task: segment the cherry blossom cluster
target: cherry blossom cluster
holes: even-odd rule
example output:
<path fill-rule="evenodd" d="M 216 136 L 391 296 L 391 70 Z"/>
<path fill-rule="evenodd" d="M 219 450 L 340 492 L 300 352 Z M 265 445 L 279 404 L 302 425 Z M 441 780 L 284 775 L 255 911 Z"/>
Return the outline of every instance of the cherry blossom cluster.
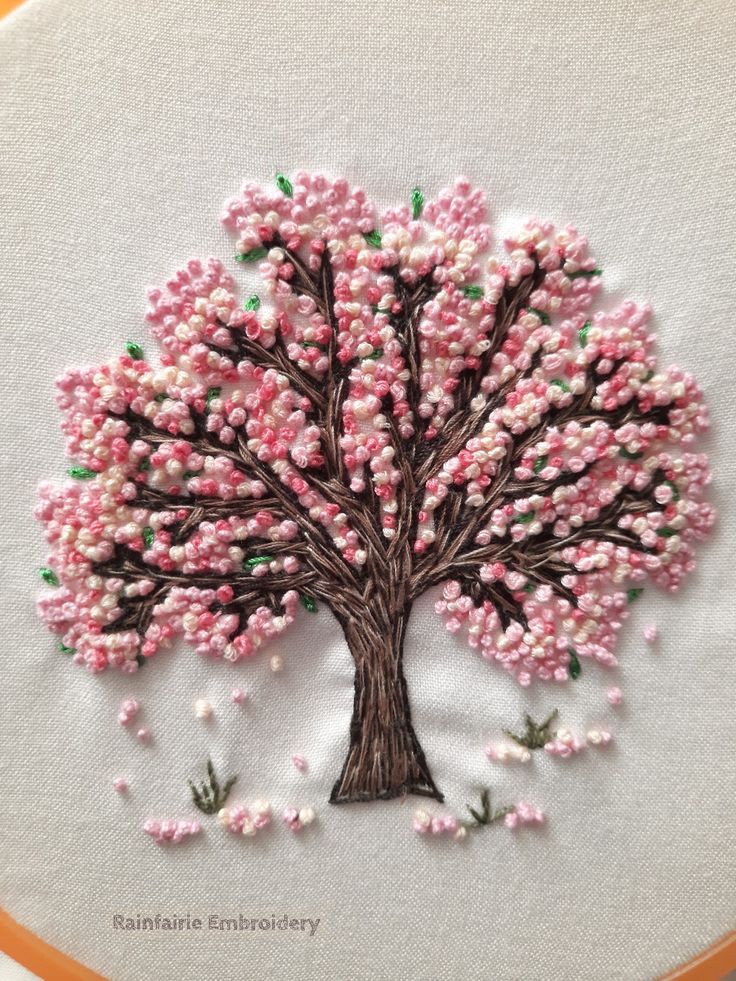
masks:
<path fill-rule="evenodd" d="M 147 819 L 143 826 L 143 831 L 154 839 L 157 844 L 180 843 L 188 837 L 199 833 L 201 829 L 200 821 L 193 819 L 169 819 L 165 820 Z"/>
<path fill-rule="evenodd" d="M 261 830 L 267 827 L 271 822 L 272 810 L 268 801 L 259 800 L 248 806 L 238 802 L 220 809 L 217 816 L 218 822 L 232 834 L 238 834 L 248 837 L 253 837 Z"/>

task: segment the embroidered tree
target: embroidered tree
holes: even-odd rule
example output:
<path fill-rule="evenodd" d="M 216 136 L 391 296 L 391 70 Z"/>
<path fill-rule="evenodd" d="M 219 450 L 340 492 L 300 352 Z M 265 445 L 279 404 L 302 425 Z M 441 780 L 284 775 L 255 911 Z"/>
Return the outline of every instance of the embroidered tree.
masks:
<path fill-rule="evenodd" d="M 300 602 L 310 611 L 321 600 L 339 620 L 355 663 L 355 697 L 347 757 L 330 799 L 339 803 L 418 793 L 441 799 L 412 726 L 401 652 L 412 603 L 432 586 L 444 587 L 437 607 L 451 631 L 466 630 L 470 645 L 511 672 L 520 684 L 576 678 L 582 658 L 613 666 L 616 632 L 645 579 L 673 591 L 693 564 L 693 544 L 713 523 L 712 509 L 701 497 L 709 475 L 706 458 L 689 450 L 708 422 L 696 382 L 679 369 L 656 370 L 648 308 L 629 302 L 610 312 L 588 313 L 601 276 L 576 230 L 533 221 L 506 242 L 506 258 L 489 257 L 484 195 L 461 180 L 425 206 L 418 188 L 407 205 L 378 216 L 362 191 L 302 172 L 269 192 L 250 184 L 225 207 L 224 224 L 237 234 L 239 263 L 257 263 L 265 286 L 263 310 L 257 295 L 238 306 L 233 279 L 219 261 L 192 261 L 161 290 L 152 290 L 147 318 L 163 350 L 159 365 L 147 363 L 138 345 L 104 367 L 69 371 L 57 383 L 75 481 L 42 487 L 38 511 L 52 549 L 47 579 L 60 584 L 40 602 L 42 615 L 77 661 L 97 673 L 109 665 L 131 672 L 180 634 L 201 653 L 237 663 L 294 622 Z"/>

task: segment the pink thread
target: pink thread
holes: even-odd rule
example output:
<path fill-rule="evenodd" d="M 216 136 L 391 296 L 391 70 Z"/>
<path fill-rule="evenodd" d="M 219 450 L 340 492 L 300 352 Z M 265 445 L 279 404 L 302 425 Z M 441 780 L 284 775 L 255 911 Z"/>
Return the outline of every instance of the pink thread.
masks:
<path fill-rule="evenodd" d="M 113 786 L 115 790 L 119 793 L 123 794 L 127 792 L 129 788 L 128 782 L 125 778 L 121 777 L 116 777 L 113 781 Z"/>
<path fill-rule="evenodd" d="M 129 725 L 133 718 L 136 716 L 139 711 L 139 702 L 133 698 L 129 698 L 122 702 L 118 715 L 118 719 L 121 725 L 125 726 Z"/>
<path fill-rule="evenodd" d="M 291 758 L 293 764 L 299 771 L 304 772 L 307 770 L 307 762 L 303 755 L 299 754 L 294 754 Z"/>
<path fill-rule="evenodd" d="M 271 822 L 272 812 L 270 802 L 260 800 L 248 807 L 240 803 L 225 806 L 218 813 L 218 822 L 231 833 L 251 837 L 255 836 L 259 830 L 266 828 Z"/>
<path fill-rule="evenodd" d="M 247 697 L 247 693 L 241 688 L 234 688 L 231 693 L 231 697 L 232 701 L 236 704 L 241 705 L 246 701 Z"/>
<path fill-rule="evenodd" d="M 623 697 L 621 689 L 617 687 L 610 687 L 607 691 L 606 695 L 608 703 L 615 707 L 621 704 Z"/>
<path fill-rule="evenodd" d="M 514 807 L 504 818 L 504 823 L 506 827 L 512 830 L 526 825 L 542 825 L 545 821 L 545 815 L 543 811 L 525 802 L 519 802 Z"/>
<path fill-rule="evenodd" d="M 287 828 L 293 832 L 297 832 L 315 821 L 315 811 L 309 806 L 299 809 L 289 806 L 282 813 L 282 819 Z"/>
<path fill-rule="evenodd" d="M 143 744 L 147 744 L 150 742 L 151 736 L 150 730 L 146 727 L 141 727 L 136 734 L 138 740 Z"/>
<path fill-rule="evenodd" d="M 146 834 L 154 838 L 157 844 L 178 843 L 182 841 L 188 836 L 198 834 L 201 829 L 199 821 L 182 819 L 166 820 L 149 819 L 143 824 L 143 829 Z"/>
<path fill-rule="evenodd" d="M 643 635 L 646 642 L 650 645 L 654 645 L 658 638 L 658 629 L 656 625 L 649 625 L 644 628 Z"/>

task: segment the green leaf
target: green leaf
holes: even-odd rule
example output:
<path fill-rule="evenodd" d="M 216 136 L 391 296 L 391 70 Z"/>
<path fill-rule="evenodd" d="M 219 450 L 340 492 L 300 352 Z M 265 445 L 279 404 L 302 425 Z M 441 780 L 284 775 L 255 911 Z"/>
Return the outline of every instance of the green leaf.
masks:
<path fill-rule="evenodd" d="M 135 659 L 138 666 L 140 669 L 146 663 L 146 659 L 141 653 L 137 654 Z"/>
<path fill-rule="evenodd" d="M 530 594 L 535 592 L 536 588 L 536 584 L 532 582 L 528 582 L 523 586 L 523 591 Z"/>
<path fill-rule="evenodd" d="M 548 460 L 548 455 L 544 455 L 539 457 L 538 457 L 533 466 L 533 473 L 538 474 L 546 467 Z"/>
<path fill-rule="evenodd" d="M 477 285 L 470 284 L 462 287 L 461 290 L 466 297 L 470 299 L 480 299 L 484 296 L 484 292 L 483 288 Z"/>
<path fill-rule="evenodd" d="M 365 356 L 364 360 L 377 360 L 382 356 L 383 352 L 383 347 L 378 347 L 370 354 Z"/>
<path fill-rule="evenodd" d="M 182 475 L 182 480 L 189 480 L 200 475 L 203 472 L 201 471 L 185 471 Z"/>
<path fill-rule="evenodd" d="M 139 466 L 139 470 L 142 472 L 148 472 L 151 468 L 151 464 L 150 459 L 146 457 L 140 461 Z"/>
<path fill-rule="evenodd" d="M 312 597 L 305 595 L 301 595 L 300 600 L 302 605 L 308 612 L 312 613 L 316 613 L 318 608 L 316 601 Z"/>
<path fill-rule="evenodd" d="M 252 569 L 264 563 L 269 563 L 273 561 L 273 557 L 266 555 L 259 555 L 244 560 L 243 565 L 244 569 Z"/>
<path fill-rule="evenodd" d="M 137 360 L 144 360 L 144 351 L 141 345 L 134 342 L 127 342 L 125 345 L 126 351 L 131 357 Z"/>
<path fill-rule="evenodd" d="M 674 502 L 678 502 L 682 498 L 677 487 L 672 481 L 667 480 L 664 482 L 666 486 L 670 487 L 673 496 L 672 499 Z"/>
<path fill-rule="evenodd" d="M 73 655 L 76 653 L 76 649 L 66 646 L 63 642 L 59 642 L 58 647 L 61 653 L 68 655 Z"/>
<path fill-rule="evenodd" d="M 536 512 L 532 511 L 524 514 L 519 514 L 515 515 L 515 520 L 520 523 L 525 524 L 531 523 L 537 516 Z"/>
<path fill-rule="evenodd" d="M 412 215 L 413 219 L 417 220 L 421 214 L 424 206 L 425 200 L 423 193 L 419 187 L 414 187 L 411 193 Z"/>
<path fill-rule="evenodd" d="M 569 647 L 568 651 L 570 658 L 568 669 L 569 675 L 574 681 L 581 675 L 581 665 L 579 659 L 575 650 Z"/>
<path fill-rule="evenodd" d="M 654 376 L 654 370 L 649 370 L 642 380 L 643 382 L 647 382 L 651 380 Z"/>
<path fill-rule="evenodd" d="M 590 329 L 592 325 L 590 321 L 586 321 L 583 326 L 579 331 L 578 334 L 580 345 L 584 347 L 586 343 L 588 334 Z"/>
<path fill-rule="evenodd" d="M 578 270 L 578 271 L 566 274 L 568 279 L 572 280 L 580 278 L 590 278 L 602 275 L 602 270 L 598 268 L 591 270 Z"/>
<path fill-rule="evenodd" d="M 96 476 L 95 472 L 87 468 L 80 466 L 74 466 L 68 469 L 68 476 L 77 479 L 90 479 Z"/>
<path fill-rule="evenodd" d="M 551 380 L 551 384 L 552 384 L 560 388 L 564 393 L 569 393 L 571 390 L 567 382 L 562 379 L 555 378 Z"/>
<path fill-rule="evenodd" d="M 310 341 L 304 341 L 302 345 L 305 349 L 312 348 L 316 348 L 322 351 L 325 350 L 324 346 L 316 342 Z"/>
<path fill-rule="evenodd" d="M 145 546 L 148 550 L 153 544 L 155 539 L 155 533 L 152 527 L 148 526 L 145 526 L 142 531 L 142 536 Z"/>
<path fill-rule="evenodd" d="M 281 173 L 277 173 L 275 177 L 275 183 L 279 190 L 286 196 L 291 198 L 293 195 L 293 187 L 289 179 Z"/>
<path fill-rule="evenodd" d="M 263 246 L 258 246 L 245 253 L 236 254 L 235 257 L 236 261 L 243 263 L 251 263 L 263 258 L 268 254 L 268 249 Z"/>
<path fill-rule="evenodd" d="M 255 312 L 260 308 L 261 302 L 260 297 L 256 294 L 252 294 L 244 304 L 244 311 Z"/>
<path fill-rule="evenodd" d="M 639 587 L 632 587 L 627 590 L 627 601 L 632 602 L 641 596 L 644 592 L 643 588 Z"/>
<path fill-rule="evenodd" d="M 631 460 L 636 460 L 641 459 L 645 454 L 641 451 L 635 451 L 637 452 L 630 451 L 624 447 L 619 448 L 619 456 Z"/>
<path fill-rule="evenodd" d="M 219 398 L 221 392 L 221 388 L 217 387 L 210 387 L 207 392 L 205 401 L 208 408 L 210 404 L 214 399 Z"/>
<path fill-rule="evenodd" d="M 381 233 L 376 229 L 375 229 L 368 233 L 364 233 L 363 237 L 368 245 L 376 248 L 380 248 L 382 244 L 382 240 Z"/>
<path fill-rule="evenodd" d="M 158 403 L 162 403 L 166 401 L 169 397 L 167 393 L 163 392 L 158 394 L 154 397 L 154 401 Z"/>
<path fill-rule="evenodd" d="M 663 527 L 656 532 L 661 537 L 666 538 L 670 538 L 677 535 L 678 531 L 670 527 Z"/>
<path fill-rule="evenodd" d="M 50 567 L 41 567 L 38 571 L 40 576 L 45 583 L 51 586 L 59 586 L 59 581 L 57 575 Z"/>
<path fill-rule="evenodd" d="M 532 307 L 527 307 L 527 312 L 536 315 L 543 325 L 549 325 L 551 322 L 549 315 L 545 312 Z"/>

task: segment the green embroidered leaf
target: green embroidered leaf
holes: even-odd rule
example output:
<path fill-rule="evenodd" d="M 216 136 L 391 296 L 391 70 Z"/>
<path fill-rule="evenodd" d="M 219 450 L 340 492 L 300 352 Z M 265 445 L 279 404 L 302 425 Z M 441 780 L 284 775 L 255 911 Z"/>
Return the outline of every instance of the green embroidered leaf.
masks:
<path fill-rule="evenodd" d="M 632 587 L 627 590 L 627 598 L 628 602 L 632 602 L 638 598 L 644 593 L 644 589 L 640 587 Z"/>
<path fill-rule="evenodd" d="M 682 498 L 677 487 L 672 481 L 668 480 L 664 482 L 666 486 L 670 487 L 673 496 L 672 499 L 674 502 L 678 502 Z"/>
<path fill-rule="evenodd" d="M 564 393 L 569 393 L 571 390 L 567 382 L 562 379 L 555 378 L 551 380 L 551 384 L 552 384 L 560 388 Z"/>
<path fill-rule="evenodd" d="M 153 544 L 155 539 L 155 533 L 152 527 L 148 526 L 145 526 L 142 531 L 142 536 L 145 546 L 148 550 Z"/>
<path fill-rule="evenodd" d="M 383 347 L 378 347 L 370 354 L 365 356 L 364 360 L 377 360 L 382 356 L 383 352 Z"/>
<path fill-rule="evenodd" d="M 248 570 L 264 563 L 269 563 L 273 561 L 273 557 L 266 555 L 259 555 L 244 560 L 243 565 L 244 569 Z"/>
<path fill-rule="evenodd" d="M 637 451 L 635 452 L 627 450 L 624 446 L 619 449 L 619 456 L 631 460 L 636 460 L 641 459 L 645 454 L 641 451 Z"/>
<path fill-rule="evenodd" d="M 134 342 L 127 342 L 125 346 L 127 353 L 133 358 L 137 360 L 144 360 L 144 351 L 141 345 Z"/>
<path fill-rule="evenodd" d="M 368 245 L 376 248 L 380 248 L 382 244 L 382 237 L 380 232 L 376 229 L 375 229 L 368 233 L 364 233 L 363 237 Z"/>
<path fill-rule="evenodd" d="M 417 220 L 421 214 L 424 206 L 425 199 L 423 193 L 419 187 L 414 187 L 411 193 L 412 215 L 413 219 Z"/>
<path fill-rule="evenodd" d="M 312 597 L 305 595 L 301 595 L 300 600 L 302 605 L 308 612 L 312 613 L 316 613 L 318 608 L 316 601 Z"/>
<path fill-rule="evenodd" d="M 590 321 L 586 321 L 583 326 L 579 331 L 578 334 L 580 345 L 584 347 L 586 343 L 588 334 L 590 329 L 592 325 Z"/>
<path fill-rule="evenodd" d="M 309 341 L 305 341 L 302 346 L 306 349 L 311 348 L 316 348 L 323 351 L 325 350 L 324 346 L 316 342 Z"/>
<path fill-rule="evenodd" d="M 40 576 L 45 583 L 52 586 L 59 586 L 59 581 L 57 575 L 50 567 L 41 567 L 38 571 Z"/>
<path fill-rule="evenodd" d="M 186 780 L 192 795 L 193 803 L 199 810 L 208 815 L 215 814 L 222 808 L 228 797 L 230 790 L 237 780 L 236 776 L 229 778 L 221 789 L 211 759 L 208 759 L 207 764 L 208 781 L 203 781 L 199 790 L 191 780 Z"/>
<path fill-rule="evenodd" d="M 257 294 L 252 294 L 249 298 L 244 305 L 244 311 L 255 312 L 260 308 L 261 304 L 261 300 Z"/>
<path fill-rule="evenodd" d="M 183 472 L 182 477 L 183 480 L 189 480 L 200 475 L 203 472 L 201 471 L 187 471 Z"/>
<path fill-rule="evenodd" d="M 135 659 L 137 663 L 139 668 L 143 667 L 147 660 L 141 653 L 137 654 Z"/>
<path fill-rule="evenodd" d="M 95 472 L 87 468 L 80 466 L 73 466 L 67 471 L 69 476 L 76 479 L 90 479 L 96 476 Z"/>
<path fill-rule="evenodd" d="M 154 397 L 154 401 L 158 403 L 162 403 L 166 401 L 169 397 L 167 393 L 163 392 L 158 394 Z"/>
<path fill-rule="evenodd" d="M 66 646 L 63 642 L 59 642 L 58 647 L 61 653 L 68 655 L 73 655 L 76 653 L 76 649 Z"/>
<path fill-rule="evenodd" d="M 531 582 L 527 582 L 523 587 L 523 591 L 530 594 L 535 592 L 536 588 L 536 584 Z"/>
<path fill-rule="evenodd" d="M 268 253 L 268 249 L 263 246 L 258 246 L 245 253 L 236 254 L 235 257 L 236 261 L 243 263 L 251 263 L 265 257 Z"/>
<path fill-rule="evenodd" d="M 215 399 L 219 398 L 221 392 L 221 388 L 217 387 L 210 387 L 207 392 L 206 397 L 206 406 L 209 407 L 211 402 Z"/>
<path fill-rule="evenodd" d="M 515 515 L 515 520 L 520 523 L 527 524 L 533 521 L 537 516 L 536 512 L 532 511 L 524 514 L 519 514 Z"/>
<path fill-rule="evenodd" d="M 580 270 L 571 273 L 567 273 L 567 278 L 573 280 L 579 278 L 590 278 L 602 275 L 602 270 L 598 268 L 591 270 Z"/>
<path fill-rule="evenodd" d="M 654 370 L 649 370 L 642 380 L 643 382 L 647 382 L 651 380 L 654 376 Z"/>
<path fill-rule="evenodd" d="M 544 455 L 539 457 L 538 457 L 533 466 L 533 473 L 538 474 L 546 467 L 548 460 L 548 455 Z"/>
<path fill-rule="evenodd" d="M 139 470 L 142 472 L 148 472 L 151 468 L 151 464 L 150 459 L 146 457 L 140 461 L 139 466 Z"/>
<path fill-rule="evenodd" d="M 541 749 L 551 739 L 551 725 L 558 715 L 558 710 L 554 709 L 545 720 L 537 724 L 527 712 L 524 717 L 525 729 L 521 736 L 507 729 L 503 730 L 505 735 L 521 746 L 533 750 Z"/>
<path fill-rule="evenodd" d="M 276 186 L 286 196 L 291 198 L 293 195 L 293 187 L 289 179 L 284 175 L 280 173 L 277 173 L 275 179 Z"/>
<path fill-rule="evenodd" d="M 677 530 L 670 527 L 663 527 L 656 532 L 661 537 L 670 538 L 678 534 Z"/>
<path fill-rule="evenodd" d="M 570 658 L 568 669 L 569 675 L 574 681 L 581 675 L 581 665 L 579 659 L 575 650 L 569 647 L 568 651 Z"/>
<path fill-rule="evenodd" d="M 549 325 L 551 322 L 549 315 L 545 312 L 532 307 L 527 307 L 527 312 L 536 315 L 543 325 Z"/>
<path fill-rule="evenodd" d="M 480 299 L 484 296 L 484 292 L 483 288 L 477 285 L 470 284 L 462 287 L 461 290 L 466 297 L 470 299 Z"/>

